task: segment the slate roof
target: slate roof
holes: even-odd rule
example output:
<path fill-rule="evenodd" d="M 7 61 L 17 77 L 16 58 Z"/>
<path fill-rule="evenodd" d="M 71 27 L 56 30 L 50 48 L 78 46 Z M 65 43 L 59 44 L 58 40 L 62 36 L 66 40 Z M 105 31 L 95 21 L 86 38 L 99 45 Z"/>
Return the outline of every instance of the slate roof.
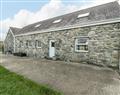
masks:
<path fill-rule="evenodd" d="M 14 35 L 15 35 L 19 34 L 20 28 L 12 27 L 10 27 L 10 28 Z"/>
<path fill-rule="evenodd" d="M 35 33 L 33 32 L 37 31 L 47 30 L 49 29 L 56 28 L 57 30 L 57 28 L 66 26 L 78 24 L 80 25 L 84 23 L 85 24 L 89 23 L 87 22 L 92 22 L 96 21 L 105 20 L 109 19 L 120 18 L 120 6 L 117 1 L 113 2 L 112 2 L 97 6 L 81 10 L 67 14 L 60 16 L 49 19 L 42 21 L 32 24 L 29 25 L 24 27 L 18 32 L 16 33 L 19 34 L 23 34 L 31 32 Z M 81 15 L 86 13 L 90 13 L 89 14 L 88 16 L 78 18 L 78 15 Z M 56 23 L 52 23 L 56 20 L 60 20 L 60 22 Z"/>

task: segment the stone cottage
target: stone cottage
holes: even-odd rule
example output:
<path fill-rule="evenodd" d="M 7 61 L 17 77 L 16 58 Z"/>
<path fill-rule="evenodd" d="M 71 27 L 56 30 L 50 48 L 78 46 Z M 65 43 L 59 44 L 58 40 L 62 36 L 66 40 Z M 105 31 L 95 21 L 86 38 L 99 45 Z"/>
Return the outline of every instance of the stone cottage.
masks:
<path fill-rule="evenodd" d="M 61 60 L 72 61 L 81 62 L 85 62 L 103 65 L 117 66 L 118 65 L 120 40 L 120 7 L 119 3 L 116 1 L 114 2 L 113 2 L 97 6 L 81 10 L 67 14 L 49 19 L 35 23 L 29 25 L 24 27 L 21 29 L 15 29 L 16 33 L 12 28 L 10 28 L 7 36 L 5 42 L 5 44 L 9 44 L 8 45 L 5 50 L 10 50 L 13 52 L 23 52 L 27 54 L 28 56 L 40 58 L 52 58 Z"/>

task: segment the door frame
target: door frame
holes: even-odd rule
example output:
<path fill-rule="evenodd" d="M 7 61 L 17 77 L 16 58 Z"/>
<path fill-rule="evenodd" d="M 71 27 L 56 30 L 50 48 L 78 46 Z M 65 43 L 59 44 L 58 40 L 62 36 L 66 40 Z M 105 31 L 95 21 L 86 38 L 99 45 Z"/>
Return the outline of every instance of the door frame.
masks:
<path fill-rule="evenodd" d="M 49 41 L 49 57 L 51 58 L 55 56 L 55 40 L 51 39 Z M 53 45 L 52 47 L 52 43 L 54 43 Z"/>

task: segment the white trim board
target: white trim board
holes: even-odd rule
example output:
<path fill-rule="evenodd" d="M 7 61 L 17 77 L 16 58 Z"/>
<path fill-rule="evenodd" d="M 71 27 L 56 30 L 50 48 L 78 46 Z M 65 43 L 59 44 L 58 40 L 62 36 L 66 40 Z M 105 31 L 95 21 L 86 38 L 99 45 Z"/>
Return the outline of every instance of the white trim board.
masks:
<path fill-rule="evenodd" d="M 13 36 L 13 42 L 14 44 L 13 43 L 14 52 L 15 54 L 15 36 L 11 29 L 10 30 L 10 31 Z"/>
<path fill-rule="evenodd" d="M 35 34 L 48 32 L 57 31 L 70 29 L 77 28 L 86 27 L 90 26 L 94 26 L 99 25 L 112 23 L 116 23 L 120 22 L 120 18 L 114 18 L 116 19 L 111 19 L 98 21 L 90 22 L 86 24 L 86 23 L 81 24 L 77 24 L 63 27 L 60 27 L 56 29 L 57 28 L 53 28 L 40 31 L 36 31 L 22 34 L 15 35 L 15 36 L 19 36 L 30 35 Z"/>
<path fill-rule="evenodd" d="M 15 36 L 11 29 L 10 30 L 11 34 L 12 32 L 13 38 Z"/>
<path fill-rule="evenodd" d="M 15 36 L 10 28 L 9 28 L 8 32 L 6 34 L 5 40 L 3 41 L 5 41 L 7 37 L 9 32 L 11 33 L 13 37 Z"/>

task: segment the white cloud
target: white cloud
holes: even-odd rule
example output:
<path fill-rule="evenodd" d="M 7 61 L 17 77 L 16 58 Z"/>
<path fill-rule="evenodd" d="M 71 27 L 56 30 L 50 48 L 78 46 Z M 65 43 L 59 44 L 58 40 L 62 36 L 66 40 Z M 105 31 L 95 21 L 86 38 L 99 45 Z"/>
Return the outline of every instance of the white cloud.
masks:
<path fill-rule="evenodd" d="M 81 7 L 81 9 L 84 9 L 90 7 L 99 5 L 111 2 L 116 1 L 116 0 L 90 0 L 89 3 L 91 4 L 86 3 L 86 5 Z M 118 0 L 119 2 L 120 0 Z"/>
<path fill-rule="evenodd" d="M 27 10 L 23 9 L 22 9 L 16 14 L 15 14 L 13 18 L 8 18 L 2 21 L 1 20 L 2 26 L 2 30 L 0 31 L 5 31 L 1 33 L 2 35 L 0 39 L 2 39 L 2 41 L 5 37 L 7 31 L 10 26 L 17 27 L 22 27 L 32 23 L 46 19 L 57 16 L 63 14 L 78 10 L 82 8 L 84 8 L 97 5 L 113 1 L 116 1 L 114 0 L 92 0 L 90 4 L 86 2 L 87 5 L 86 6 L 84 5 L 85 6 L 71 5 L 64 5 L 62 2 L 62 0 L 51 0 L 50 2 L 46 4 L 36 12 L 31 12 Z"/>
<path fill-rule="evenodd" d="M 120 4 L 120 0 L 118 0 L 119 6 Z"/>
<path fill-rule="evenodd" d="M 93 0 L 93 3 L 96 5 L 102 4 L 115 1 L 116 0 Z"/>
<path fill-rule="evenodd" d="M 1 31 L 0 34 L 1 35 L 0 40 L 3 40 L 5 38 L 6 32 L 7 32 L 9 27 L 11 26 L 18 27 L 22 27 L 28 24 L 28 20 L 30 20 L 30 19 L 33 15 L 34 14 L 26 10 L 20 10 L 16 15 L 15 14 L 13 18 L 8 18 L 2 21 L 0 21 L 2 25 L 1 24 L 2 29 L 0 31 Z"/>
<path fill-rule="evenodd" d="M 31 12 L 27 10 L 23 9 L 22 9 L 16 14 L 15 14 L 13 18 L 8 18 L 2 21 L 1 20 L 2 26 L 1 35 L 2 35 L 0 39 L 4 39 L 7 31 L 9 30 L 7 29 L 11 26 L 16 27 L 22 27 L 32 23 L 46 19 L 60 15 L 65 13 L 72 12 L 74 10 L 78 9 L 78 7 L 73 5 L 67 5 L 67 6 L 63 4 L 61 0 L 51 0 L 50 2 L 46 4 L 36 12 Z"/>

